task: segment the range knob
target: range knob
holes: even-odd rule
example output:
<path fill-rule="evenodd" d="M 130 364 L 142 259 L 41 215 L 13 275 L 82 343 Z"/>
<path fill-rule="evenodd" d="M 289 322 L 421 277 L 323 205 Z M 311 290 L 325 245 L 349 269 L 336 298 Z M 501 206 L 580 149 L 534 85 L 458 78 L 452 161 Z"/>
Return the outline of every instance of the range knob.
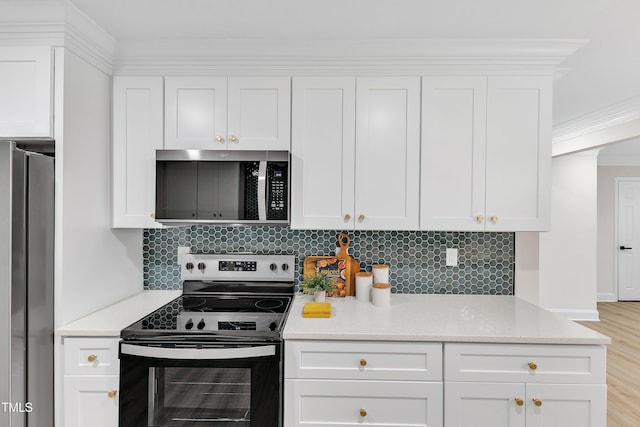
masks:
<path fill-rule="evenodd" d="M 185 324 L 185 328 L 189 330 L 193 328 L 194 325 L 192 319 L 189 319 Z"/>
<path fill-rule="evenodd" d="M 194 264 L 191 262 L 187 262 L 185 266 L 188 271 L 191 272 L 194 268 Z"/>
<path fill-rule="evenodd" d="M 198 263 L 197 267 L 202 273 L 206 268 L 206 264 L 204 262 L 200 262 L 201 263 Z"/>
<path fill-rule="evenodd" d="M 281 267 L 281 268 L 283 271 L 287 271 L 289 269 L 289 265 L 287 263 L 283 263 Z"/>
<path fill-rule="evenodd" d="M 269 268 L 270 268 L 271 271 L 276 271 L 278 267 L 276 263 L 271 263 Z"/>
<path fill-rule="evenodd" d="M 205 325 L 205 323 L 204 319 L 202 319 L 198 322 L 197 327 L 197 329 L 200 330 L 204 329 Z"/>

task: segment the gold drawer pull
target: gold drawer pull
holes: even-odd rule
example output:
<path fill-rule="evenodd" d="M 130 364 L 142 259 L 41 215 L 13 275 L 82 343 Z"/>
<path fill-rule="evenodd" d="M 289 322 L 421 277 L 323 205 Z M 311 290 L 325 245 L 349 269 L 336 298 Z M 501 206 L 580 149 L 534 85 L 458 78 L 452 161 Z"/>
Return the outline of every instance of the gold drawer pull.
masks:
<path fill-rule="evenodd" d="M 92 363 L 97 360 L 97 355 L 93 354 L 92 354 L 88 356 L 87 359 L 90 363 Z"/>
<path fill-rule="evenodd" d="M 237 141 L 237 137 L 233 135 L 232 135 L 229 137 L 230 141 L 235 142 Z"/>
<path fill-rule="evenodd" d="M 535 406 L 538 407 L 542 406 L 542 401 L 536 398 L 533 398 L 532 400 Z"/>
<path fill-rule="evenodd" d="M 366 359 L 361 359 L 360 361 L 360 365 L 364 367 L 365 365 L 366 367 L 367 363 Z"/>
<path fill-rule="evenodd" d="M 528 367 L 532 370 L 536 370 L 537 368 L 537 364 L 533 362 L 528 362 Z"/>
<path fill-rule="evenodd" d="M 517 406 L 523 406 L 524 404 L 524 400 L 520 398 L 515 398 L 515 402 Z"/>
<path fill-rule="evenodd" d="M 215 137 L 216 141 L 221 142 L 223 141 L 223 139 L 220 135 L 216 135 Z"/>
<path fill-rule="evenodd" d="M 365 409 L 363 408 L 361 408 L 360 411 L 360 416 L 362 417 L 366 417 L 367 413 Z"/>
<path fill-rule="evenodd" d="M 108 397 L 111 398 L 115 398 L 117 394 L 117 391 L 116 390 L 112 390 L 108 392 Z"/>

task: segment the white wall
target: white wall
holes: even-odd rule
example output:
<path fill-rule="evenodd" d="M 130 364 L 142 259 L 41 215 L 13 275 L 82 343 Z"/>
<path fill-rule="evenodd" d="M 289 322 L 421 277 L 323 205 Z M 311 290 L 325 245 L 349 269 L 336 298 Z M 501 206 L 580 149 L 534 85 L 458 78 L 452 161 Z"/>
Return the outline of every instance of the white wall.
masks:
<path fill-rule="evenodd" d="M 598 301 L 617 301 L 617 287 L 614 264 L 616 262 L 615 247 L 615 177 L 640 177 L 640 166 L 598 166 L 598 219 L 597 234 L 598 238 L 597 253 L 598 262 L 597 267 L 597 291 Z"/>
<path fill-rule="evenodd" d="M 110 228 L 111 118 L 111 77 L 93 67 L 76 55 L 62 48 L 56 48 L 55 116 L 56 163 L 56 240 L 56 326 L 58 327 L 142 290 L 143 285 L 142 268 L 142 230 L 114 230 Z"/>
<path fill-rule="evenodd" d="M 554 157 L 552 164 L 551 232 L 539 233 L 539 305 L 573 319 L 597 319 L 596 299 L 597 231 L 597 151 Z"/>

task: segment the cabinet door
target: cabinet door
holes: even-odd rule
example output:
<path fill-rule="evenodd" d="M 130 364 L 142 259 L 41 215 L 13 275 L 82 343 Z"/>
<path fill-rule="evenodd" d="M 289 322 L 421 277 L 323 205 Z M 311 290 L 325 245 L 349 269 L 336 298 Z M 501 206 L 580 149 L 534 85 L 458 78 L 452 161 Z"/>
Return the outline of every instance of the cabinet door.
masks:
<path fill-rule="evenodd" d="M 311 427 L 348 426 L 352 425 L 386 427 L 402 427 L 406 426 L 439 427 L 443 425 L 442 408 L 442 382 L 359 381 L 310 380 L 285 380 L 285 391 L 284 426 L 295 427 L 302 426 Z"/>
<path fill-rule="evenodd" d="M 356 228 L 360 229 L 397 230 L 410 230 L 418 228 L 419 216 L 420 119 L 420 77 L 368 77 L 357 79 L 356 120 L 356 165 L 355 206 Z"/>
<path fill-rule="evenodd" d="M 291 227 L 295 229 L 337 229 L 354 228 L 354 178 L 355 144 L 355 77 L 301 77 L 293 79 L 292 140 L 291 148 L 292 156 L 292 163 Z"/>
<path fill-rule="evenodd" d="M 605 426 L 607 417 L 606 410 L 606 385 L 561 385 L 527 384 L 527 396 L 526 423 L 527 427 L 555 427 L 578 426 Z M 535 402 L 539 403 L 538 407 Z"/>
<path fill-rule="evenodd" d="M 48 47 L 33 47 L 29 46 L 11 47 L 0 47 L 0 137 L 5 138 L 36 137 L 53 137 L 52 120 L 52 49 Z"/>
<path fill-rule="evenodd" d="M 484 216 L 486 120 L 486 77 L 422 77 L 422 112 L 420 228 L 424 230 L 447 230 L 480 231 L 484 230 Z"/>
<path fill-rule="evenodd" d="M 486 179 L 486 231 L 542 231 L 548 229 L 550 212 L 551 140 L 551 77 L 488 77 L 487 142 Z"/>
<path fill-rule="evenodd" d="M 65 376 L 64 381 L 64 427 L 118 427 L 118 396 L 119 376 Z"/>
<path fill-rule="evenodd" d="M 290 89 L 291 81 L 290 77 L 229 77 L 228 82 L 228 149 L 249 150 L 290 150 L 290 101 L 291 93 Z"/>
<path fill-rule="evenodd" d="M 115 76 L 113 82 L 113 160 L 112 169 L 113 191 L 113 227 L 134 228 L 153 228 L 161 226 L 154 221 L 155 201 L 155 150 L 163 147 L 162 123 L 163 111 L 163 77 L 121 77 Z"/>
<path fill-rule="evenodd" d="M 444 382 L 444 417 L 446 421 L 445 427 L 525 427 L 525 383 L 479 383 L 457 382 Z M 517 399 L 521 399 L 522 406 L 518 405 Z M 570 423 L 566 425 L 579 425 Z"/>
<path fill-rule="evenodd" d="M 172 149 L 227 149 L 227 77 L 165 77 L 165 148 Z"/>

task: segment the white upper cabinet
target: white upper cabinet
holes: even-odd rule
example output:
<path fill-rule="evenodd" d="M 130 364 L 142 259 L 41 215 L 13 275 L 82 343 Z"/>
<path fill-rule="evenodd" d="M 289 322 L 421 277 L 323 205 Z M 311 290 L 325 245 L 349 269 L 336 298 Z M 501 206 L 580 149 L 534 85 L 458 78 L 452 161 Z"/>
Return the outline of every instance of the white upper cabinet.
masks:
<path fill-rule="evenodd" d="M 419 190 L 419 140 L 420 78 L 393 77 L 341 78 L 332 77 L 310 78 L 294 78 L 292 140 L 292 228 L 329 229 L 365 229 L 398 230 L 418 228 Z"/>
<path fill-rule="evenodd" d="M 551 128 L 551 78 L 523 76 L 517 77 L 423 77 L 422 114 L 421 230 L 501 231 L 540 231 L 548 229 L 550 210 Z"/>
<path fill-rule="evenodd" d="M 0 50 L 0 137 L 5 138 L 38 137 L 53 137 L 53 125 L 52 84 L 53 74 L 52 49 L 48 47 L 40 47 L 22 46 L 16 47 L 2 46 Z"/>
<path fill-rule="evenodd" d="M 409 230 L 418 229 L 419 215 L 420 149 L 420 79 L 416 77 L 367 77 L 357 79 L 356 118 L 356 155 L 355 216 L 357 228 L 384 230 Z"/>
<path fill-rule="evenodd" d="M 552 79 L 545 77 L 488 77 L 486 184 L 486 231 L 543 231 L 549 229 L 550 221 L 551 168 L 552 90 Z"/>
<path fill-rule="evenodd" d="M 292 142 L 291 147 L 292 161 L 291 198 L 292 202 L 291 227 L 295 229 L 341 229 L 354 227 L 353 209 L 354 205 L 355 118 L 355 77 L 301 77 L 293 79 Z"/>
<path fill-rule="evenodd" d="M 290 146 L 290 77 L 165 77 L 165 148 L 178 149 L 288 150 Z"/>
<path fill-rule="evenodd" d="M 121 77 L 115 76 L 113 82 L 113 155 L 112 176 L 113 182 L 112 227 L 153 228 L 161 226 L 154 221 L 155 201 L 155 150 L 163 147 L 162 125 L 163 119 L 163 77 Z"/>

